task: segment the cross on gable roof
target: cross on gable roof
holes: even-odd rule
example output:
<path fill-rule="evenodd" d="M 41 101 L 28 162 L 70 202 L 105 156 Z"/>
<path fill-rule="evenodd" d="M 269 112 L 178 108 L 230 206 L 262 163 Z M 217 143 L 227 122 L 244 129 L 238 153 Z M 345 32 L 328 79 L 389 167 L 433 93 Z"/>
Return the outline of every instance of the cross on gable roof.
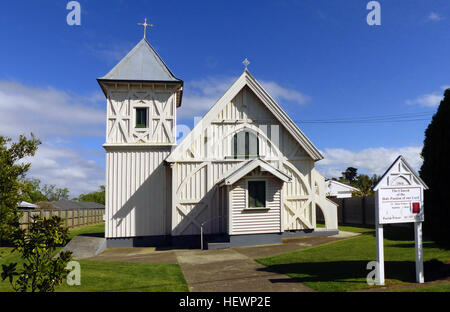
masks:
<path fill-rule="evenodd" d="M 166 160 L 168 162 L 174 162 L 181 158 L 181 156 L 189 146 L 189 143 L 194 141 L 201 133 L 202 130 L 206 128 L 226 105 L 246 86 L 250 89 L 277 119 L 280 123 L 306 151 L 311 158 L 315 161 L 323 159 L 323 157 L 320 152 L 292 120 L 264 89 L 254 77 L 250 74 L 248 70 L 244 70 L 240 77 L 235 81 L 225 93 L 210 109 L 194 127 L 192 130 L 171 153 Z"/>
<path fill-rule="evenodd" d="M 421 185 L 424 189 L 428 189 L 428 187 L 413 168 L 409 165 L 407 161 L 400 154 L 397 158 L 382 176 L 378 182 L 373 188 L 374 191 L 378 191 L 379 188 L 384 186 L 387 187 L 391 186 L 391 183 L 390 179 L 392 179 L 392 177 L 397 178 L 407 179 L 408 174 L 409 175 L 416 179 L 411 179 L 405 182 L 413 183 L 417 185 Z M 397 185 L 392 185 L 393 186 L 399 186 Z"/>

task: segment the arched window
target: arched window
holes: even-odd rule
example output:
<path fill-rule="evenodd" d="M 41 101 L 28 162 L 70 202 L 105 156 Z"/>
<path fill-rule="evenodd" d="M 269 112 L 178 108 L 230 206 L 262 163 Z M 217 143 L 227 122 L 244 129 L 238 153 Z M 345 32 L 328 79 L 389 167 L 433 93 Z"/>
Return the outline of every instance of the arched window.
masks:
<path fill-rule="evenodd" d="M 240 131 L 233 136 L 232 143 L 232 154 L 234 159 L 241 158 L 249 159 L 250 158 L 259 156 L 259 140 L 257 135 L 252 132 L 248 131 Z"/>

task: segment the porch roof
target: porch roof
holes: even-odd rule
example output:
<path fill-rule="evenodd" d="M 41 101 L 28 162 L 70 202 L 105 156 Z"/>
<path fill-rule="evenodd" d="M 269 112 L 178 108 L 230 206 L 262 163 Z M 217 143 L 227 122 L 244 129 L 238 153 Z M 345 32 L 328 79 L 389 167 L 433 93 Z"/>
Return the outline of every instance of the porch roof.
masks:
<path fill-rule="evenodd" d="M 291 182 L 291 177 L 260 158 L 256 158 L 245 162 L 238 168 L 219 182 L 219 186 L 227 185 L 231 185 L 238 181 L 256 168 L 260 167 L 262 171 L 266 171 L 270 173 L 274 176 L 285 182 Z"/>

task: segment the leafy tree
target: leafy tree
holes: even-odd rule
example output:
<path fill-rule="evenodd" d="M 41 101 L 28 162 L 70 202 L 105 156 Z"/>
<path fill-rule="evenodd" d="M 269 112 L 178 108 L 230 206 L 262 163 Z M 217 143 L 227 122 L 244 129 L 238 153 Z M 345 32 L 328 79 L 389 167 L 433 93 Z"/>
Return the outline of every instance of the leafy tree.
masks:
<path fill-rule="evenodd" d="M 81 194 L 78 198 L 74 198 L 73 200 L 89 202 L 94 202 L 99 203 L 104 205 L 105 203 L 105 186 L 104 185 L 100 186 L 100 191 L 97 191 L 85 194 Z"/>
<path fill-rule="evenodd" d="M 373 190 L 372 189 L 379 179 L 379 178 L 375 173 L 371 178 L 367 175 L 363 174 L 359 174 L 355 180 L 351 185 L 359 189 L 359 191 L 355 192 L 352 193 L 352 196 L 360 197 L 369 196 L 373 196 L 374 194 Z"/>
<path fill-rule="evenodd" d="M 356 179 L 357 175 L 357 169 L 352 167 L 349 167 L 345 170 L 347 171 L 342 172 L 342 176 L 343 180 L 347 181 L 347 182 L 351 183 Z"/>
<path fill-rule="evenodd" d="M 66 188 L 57 188 L 56 185 L 44 185 L 42 188 L 42 192 L 47 199 L 47 201 L 69 200 L 69 190 Z"/>
<path fill-rule="evenodd" d="M 450 247 L 450 206 L 448 203 L 448 190 L 450 187 L 450 164 L 449 160 L 450 150 L 450 88 L 444 91 L 444 97 L 440 104 L 436 113 L 433 117 L 425 132 L 425 136 L 424 145 L 421 154 L 423 162 L 420 172 L 420 176 L 429 188 L 424 195 L 425 220 L 424 225 L 424 234 L 439 243 Z"/>
<path fill-rule="evenodd" d="M 71 259 L 71 251 L 60 252 L 59 256 L 55 257 L 56 248 L 67 243 L 68 239 L 68 229 L 62 226 L 62 218 L 55 216 L 48 219 L 41 219 L 37 216 L 33 216 L 33 220 L 28 230 L 21 229 L 16 227 L 12 235 L 14 246 L 12 252 L 18 251 L 24 261 L 22 270 L 17 270 L 17 263 L 3 264 L 1 277 L 3 281 L 8 278 L 14 290 L 18 292 L 25 292 L 29 290 L 33 292 L 53 292 L 56 286 L 60 285 L 68 275 L 69 270 L 65 269 L 68 263 Z"/>
<path fill-rule="evenodd" d="M 357 168 L 352 167 L 348 167 L 342 174 L 338 181 L 343 182 L 349 184 L 354 187 L 359 189 L 359 191 L 353 192 L 352 195 L 358 197 L 371 196 L 375 195 L 372 189 L 375 184 L 379 181 L 379 177 L 375 174 L 371 177 L 365 174 L 357 174 Z"/>
<path fill-rule="evenodd" d="M 24 185 L 23 189 L 24 195 L 25 200 L 34 203 L 42 201 L 56 201 L 65 199 L 69 199 L 69 190 L 66 188 L 57 188 L 56 185 L 43 185 L 41 188 L 41 180 L 34 178 L 30 179 L 24 179 L 23 185 Z"/>
<path fill-rule="evenodd" d="M 20 161 L 29 156 L 34 156 L 37 150 L 38 146 L 41 142 L 31 133 L 31 139 L 27 139 L 24 135 L 21 134 L 17 142 L 12 142 L 11 138 L 0 136 L 0 224 L 0 239 L 8 239 L 9 235 L 18 221 L 19 216 L 17 212 L 17 206 L 23 198 L 23 185 L 22 180 L 30 167 L 30 163 Z"/>
<path fill-rule="evenodd" d="M 42 193 L 40 186 L 41 181 L 39 179 L 33 178 L 31 179 L 23 179 L 23 200 L 28 201 L 26 202 L 36 203 L 42 201 L 48 201 L 47 197 Z"/>

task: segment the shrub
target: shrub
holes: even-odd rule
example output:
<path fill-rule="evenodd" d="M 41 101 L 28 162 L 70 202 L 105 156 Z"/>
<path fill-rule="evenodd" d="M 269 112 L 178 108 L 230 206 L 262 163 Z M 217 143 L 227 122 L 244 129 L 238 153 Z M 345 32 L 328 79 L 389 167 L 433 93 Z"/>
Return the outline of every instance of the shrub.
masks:
<path fill-rule="evenodd" d="M 12 286 L 15 291 L 25 292 L 29 290 L 33 292 L 53 292 L 56 286 L 60 285 L 67 276 L 69 272 L 66 267 L 72 256 L 70 251 L 60 252 L 59 256 L 55 256 L 56 248 L 62 246 L 68 242 L 68 232 L 67 228 L 63 227 L 61 218 L 56 216 L 49 218 L 40 219 L 38 216 L 34 216 L 28 230 L 17 228 L 12 232 L 12 241 L 14 245 L 12 252 L 18 251 L 24 261 L 21 271 L 17 269 L 17 263 L 11 263 L 7 265 L 2 265 L 2 280 L 8 278 Z"/>

